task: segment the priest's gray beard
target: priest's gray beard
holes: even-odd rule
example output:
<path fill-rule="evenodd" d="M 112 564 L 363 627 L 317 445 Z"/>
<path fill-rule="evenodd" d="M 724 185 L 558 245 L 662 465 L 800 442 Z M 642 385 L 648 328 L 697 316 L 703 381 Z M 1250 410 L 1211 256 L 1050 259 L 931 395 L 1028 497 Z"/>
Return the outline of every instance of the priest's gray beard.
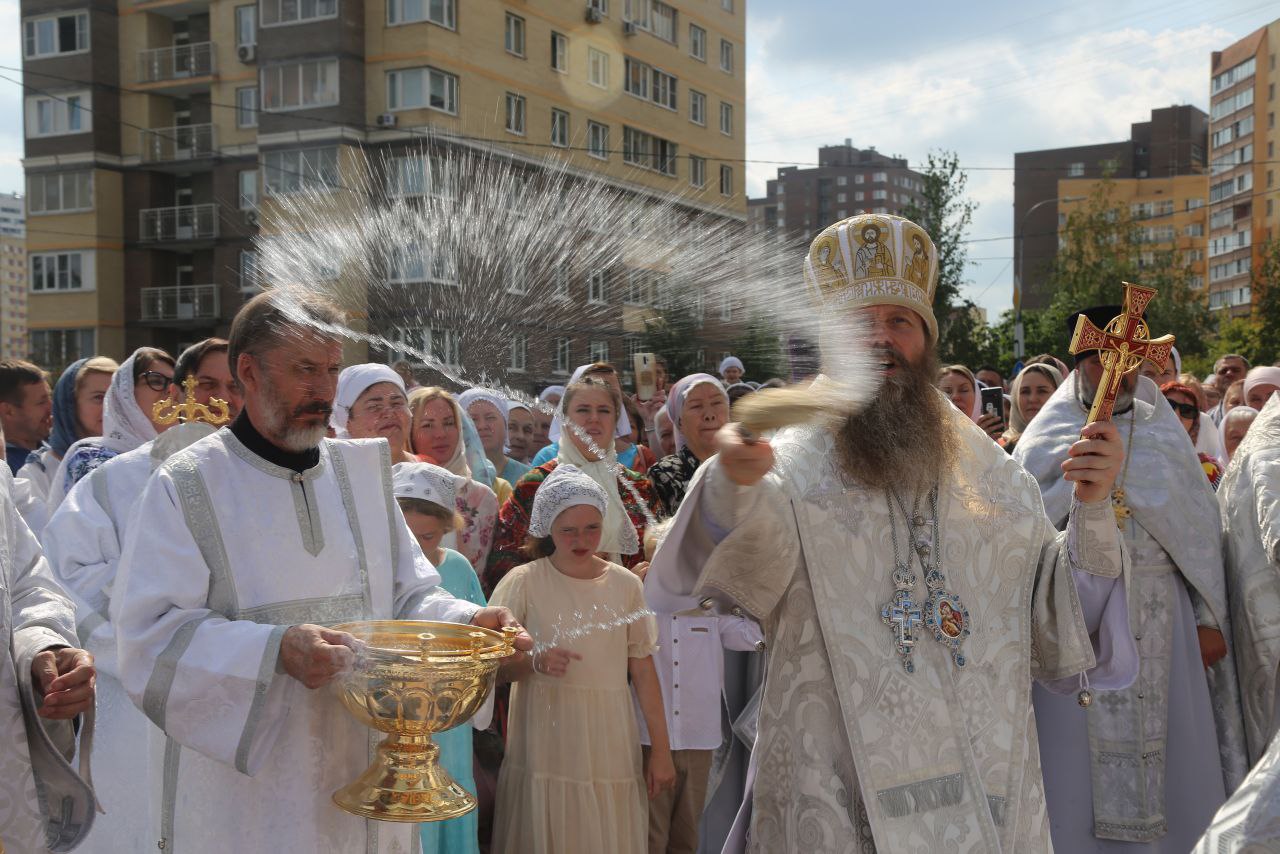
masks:
<path fill-rule="evenodd" d="M 873 489 L 899 488 L 909 493 L 928 491 L 952 465 L 955 458 L 957 437 L 949 425 L 948 401 L 935 389 L 940 364 L 936 351 L 931 347 L 913 364 L 895 350 L 882 351 L 881 355 L 895 364 L 897 370 L 886 377 L 880 393 L 867 408 L 848 417 L 837 433 L 837 448 L 845 472 L 857 482 Z"/>
<path fill-rule="evenodd" d="M 267 438 L 284 450 L 293 453 L 299 453 L 315 448 L 326 435 L 326 423 L 333 407 L 320 400 L 296 406 L 291 412 L 279 407 L 278 401 L 286 399 L 264 373 L 262 379 L 264 395 L 271 404 L 263 411 L 264 420 L 263 431 Z M 291 420 L 305 414 L 318 414 L 326 416 L 325 421 L 314 425 L 294 425 Z"/>

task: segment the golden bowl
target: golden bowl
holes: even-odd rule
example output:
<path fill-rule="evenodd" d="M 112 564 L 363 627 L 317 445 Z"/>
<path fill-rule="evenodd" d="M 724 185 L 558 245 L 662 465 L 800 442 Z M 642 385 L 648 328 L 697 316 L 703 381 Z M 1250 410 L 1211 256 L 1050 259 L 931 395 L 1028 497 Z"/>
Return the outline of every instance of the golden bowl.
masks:
<path fill-rule="evenodd" d="M 354 669 L 335 684 L 345 708 L 363 724 L 387 735 L 377 747 L 375 760 L 357 780 L 335 792 L 332 799 L 341 808 L 356 815 L 379 820 L 412 822 L 437 821 L 463 815 L 476 807 L 476 799 L 439 766 L 439 748 L 431 736 L 465 723 L 478 711 L 493 688 L 499 661 L 513 653 L 516 628 L 499 632 L 462 624 L 416 621 L 361 621 L 334 626 L 361 641 Z"/>

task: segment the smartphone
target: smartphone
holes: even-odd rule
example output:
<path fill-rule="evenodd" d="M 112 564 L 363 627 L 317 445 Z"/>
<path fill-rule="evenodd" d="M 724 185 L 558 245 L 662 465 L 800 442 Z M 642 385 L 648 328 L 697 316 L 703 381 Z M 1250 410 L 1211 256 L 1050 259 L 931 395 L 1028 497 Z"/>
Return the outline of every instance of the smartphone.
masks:
<path fill-rule="evenodd" d="M 656 357 L 654 353 L 638 353 L 633 356 L 634 373 L 638 399 L 644 401 L 652 399 L 655 395 L 657 390 Z"/>
<path fill-rule="evenodd" d="M 980 388 L 981 414 L 996 416 L 1003 424 L 1003 390 L 998 386 Z"/>

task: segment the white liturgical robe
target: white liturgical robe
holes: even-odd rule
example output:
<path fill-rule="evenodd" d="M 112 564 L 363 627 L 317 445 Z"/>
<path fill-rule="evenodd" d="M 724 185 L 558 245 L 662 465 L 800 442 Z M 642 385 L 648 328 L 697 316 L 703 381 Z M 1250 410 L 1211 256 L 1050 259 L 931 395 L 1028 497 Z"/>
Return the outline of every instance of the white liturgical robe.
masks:
<path fill-rule="evenodd" d="M 760 485 L 743 489 L 728 482 L 715 459 L 700 468 L 646 579 L 646 597 L 655 610 L 678 611 L 708 596 L 721 608 L 733 601 L 761 622 L 771 649 L 753 758 L 749 850 L 761 854 L 792 852 L 1041 852 L 1051 850 L 1031 697 L 1031 679 L 1060 680 L 1054 686 L 1075 694 L 1078 673 L 1088 670 L 1095 684 L 1128 684 L 1137 673 L 1137 656 L 1126 628 L 1123 575 L 1127 560 L 1107 503 L 1078 504 L 1065 534 L 1058 534 L 1046 518 L 1035 481 L 969 420 L 954 410 L 947 414 L 959 447 L 953 471 L 940 473 L 938 508 L 940 562 L 948 592 L 963 600 L 971 634 L 964 642 L 965 665 L 957 668 L 949 651 L 921 626 L 913 652 L 914 672 L 906 672 L 893 645 L 894 631 L 882 622 L 882 607 L 894 595 L 891 499 L 848 479 L 840 469 L 833 434 L 815 427 L 785 430 L 772 442 L 778 462 Z M 906 520 L 897 518 L 897 534 L 906 546 Z"/>
<path fill-rule="evenodd" d="M 130 697 L 167 736 L 160 808 L 160 837 L 166 854 L 268 850 L 367 854 L 415 851 L 418 837 L 415 826 L 367 821 L 340 810 L 331 801 L 332 792 L 355 779 L 369 765 L 371 732 L 348 715 L 331 689 L 309 690 L 284 672 L 279 659 L 281 638 L 291 624 L 398 618 L 469 622 L 478 606 L 449 597 L 412 536 L 393 497 L 389 446 L 382 440 L 322 441 L 318 463 L 300 473 L 265 460 L 225 428 L 170 458 L 149 480 L 125 544 L 109 614 L 116 625 L 122 681 Z"/>

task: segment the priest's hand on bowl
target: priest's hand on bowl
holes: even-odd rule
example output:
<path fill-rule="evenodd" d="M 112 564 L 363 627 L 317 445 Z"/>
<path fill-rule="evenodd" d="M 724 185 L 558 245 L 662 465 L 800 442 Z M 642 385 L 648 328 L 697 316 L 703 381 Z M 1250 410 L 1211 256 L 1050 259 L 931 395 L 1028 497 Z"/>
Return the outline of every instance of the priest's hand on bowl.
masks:
<path fill-rule="evenodd" d="M 771 445 L 765 440 L 757 438 L 739 424 L 731 423 L 720 429 L 716 436 L 720 468 L 731 481 L 740 486 L 752 486 L 759 482 L 774 464 L 774 455 Z"/>
<path fill-rule="evenodd" d="M 41 704 L 37 714 L 41 717 L 52 720 L 62 720 L 71 719 L 93 707 L 94 702 L 96 678 L 93 656 L 87 651 L 69 647 L 43 650 L 34 656 L 31 666 L 32 676 L 36 690 L 41 698 Z"/>
<path fill-rule="evenodd" d="M 312 624 L 300 624 L 287 629 L 281 641 L 280 657 L 284 671 L 310 689 L 316 689 L 327 684 L 354 665 L 357 640 L 351 634 Z"/>
<path fill-rule="evenodd" d="M 508 608 L 501 606 L 489 606 L 480 609 L 472 618 L 471 624 L 480 627 L 500 631 L 505 627 L 514 627 L 519 629 L 519 633 L 515 636 L 514 643 L 516 650 L 526 652 L 532 650 L 533 642 L 527 631 L 520 624 Z"/>
<path fill-rule="evenodd" d="M 1111 421 L 1098 421 L 1085 426 L 1081 433 L 1081 438 L 1069 448 L 1068 457 L 1061 465 L 1066 480 L 1075 482 L 1075 495 L 1081 502 L 1092 503 L 1109 499 L 1125 458 L 1125 449 L 1116 426 Z"/>

